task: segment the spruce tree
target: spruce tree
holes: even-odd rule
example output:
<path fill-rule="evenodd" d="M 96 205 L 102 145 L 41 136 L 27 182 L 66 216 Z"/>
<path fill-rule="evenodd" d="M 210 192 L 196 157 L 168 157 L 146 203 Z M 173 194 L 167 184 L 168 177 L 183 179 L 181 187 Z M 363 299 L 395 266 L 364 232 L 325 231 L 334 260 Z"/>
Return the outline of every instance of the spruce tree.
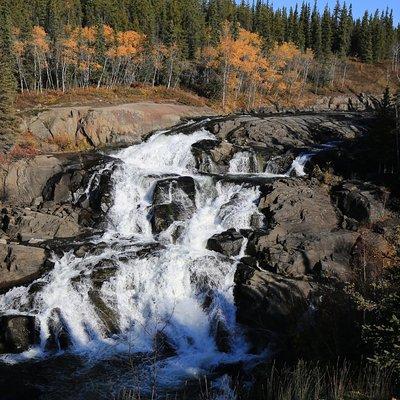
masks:
<path fill-rule="evenodd" d="M 11 145 L 13 137 L 16 132 L 16 120 L 15 116 L 14 103 L 16 92 L 16 81 L 13 73 L 14 67 L 14 61 L 12 57 L 11 26 L 11 18 L 9 12 L 10 8 L 7 0 L 0 5 L 0 90 L 0 146 L 3 152 L 4 151 L 8 150 Z"/>
<path fill-rule="evenodd" d="M 349 20 L 349 14 L 345 3 L 344 3 L 340 13 L 339 23 L 338 27 L 337 38 L 337 51 L 338 55 L 342 58 L 346 57 L 349 51 L 350 41 L 350 30 L 351 28 Z"/>
<path fill-rule="evenodd" d="M 311 47 L 315 54 L 317 58 L 321 58 L 322 54 L 322 37 L 321 20 L 317 9 L 317 5 L 316 0 L 314 6 L 314 7 L 311 18 Z"/>
<path fill-rule="evenodd" d="M 371 33 L 369 15 L 367 11 L 366 11 L 363 17 L 361 25 L 360 38 L 360 55 L 363 62 L 371 63 L 373 59 L 372 42 L 372 37 Z"/>
<path fill-rule="evenodd" d="M 331 54 L 332 48 L 332 23 L 330 13 L 328 7 L 326 7 L 323 13 L 321 24 L 322 36 L 322 53 L 325 58 L 327 57 Z"/>

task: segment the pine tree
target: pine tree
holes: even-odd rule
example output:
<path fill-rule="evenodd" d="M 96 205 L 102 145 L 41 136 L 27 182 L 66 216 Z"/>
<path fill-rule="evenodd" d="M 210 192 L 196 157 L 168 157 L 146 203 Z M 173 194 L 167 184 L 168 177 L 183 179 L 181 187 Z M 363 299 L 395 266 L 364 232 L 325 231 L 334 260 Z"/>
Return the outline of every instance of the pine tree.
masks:
<path fill-rule="evenodd" d="M 315 54 L 318 59 L 322 56 L 322 36 L 321 21 L 317 8 L 317 2 L 315 1 L 314 7 L 311 18 L 311 47 Z"/>
<path fill-rule="evenodd" d="M 133 30 L 144 33 L 152 43 L 155 41 L 157 35 L 156 26 L 156 21 L 154 8 L 151 0 L 132 0 L 129 7 L 131 24 Z"/>
<path fill-rule="evenodd" d="M 252 28 L 252 18 L 251 9 L 248 3 L 247 3 L 243 0 L 241 0 L 240 4 L 237 8 L 237 18 L 238 22 L 242 28 L 243 28 L 250 31 Z"/>
<path fill-rule="evenodd" d="M 321 24 L 322 34 L 322 53 L 324 57 L 326 57 L 330 55 L 332 50 L 332 23 L 330 13 L 328 8 L 326 7 L 323 13 Z"/>
<path fill-rule="evenodd" d="M 349 51 L 351 33 L 350 29 L 351 29 L 349 18 L 349 14 L 345 3 L 344 3 L 340 13 L 340 17 L 339 22 L 337 36 L 337 51 L 338 55 L 342 58 L 346 57 Z"/>
<path fill-rule="evenodd" d="M 360 38 L 360 56 L 363 62 L 371 63 L 373 59 L 372 44 L 372 38 L 370 26 L 369 13 L 366 11 L 363 17 L 361 25 Z"/>
<path fill-rule="evenodd" d="M 13 73 L 14 65 L 12 54 L 11 29 L 11 18 L 9 12 L 10 8 L 7 0 L 0 4 L 0 91 L 0 145 L 4 151 L 8 149 L 12 138 L 16 131 L 16 120 L 15 116 L 14 103 L 16 92 L 16 81 Z"/>
<path fill-rule="evenodd" d="M 301 8 L 299 24 L 302 35 L 300 48 L 304 51 L 306 49 L 311 47 L 311 40 L 310 19 L 310 11 L 309 6 L 307 3 L 303 3 Z"/>

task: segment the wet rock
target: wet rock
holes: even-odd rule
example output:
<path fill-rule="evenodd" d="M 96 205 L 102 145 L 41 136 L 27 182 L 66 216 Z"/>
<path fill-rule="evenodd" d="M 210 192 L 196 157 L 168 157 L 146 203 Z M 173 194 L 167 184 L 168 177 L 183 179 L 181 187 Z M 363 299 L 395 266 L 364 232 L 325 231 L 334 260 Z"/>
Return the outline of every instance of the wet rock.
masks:
<path fill-rule="evenodd" d="M 155 335 L 153 339 L 153 343 L 154 351 L 156 352 L 157 356 L 164 357 L 172 357 L 178 355 L 174 346 L 170 341 L 165 333 L 161 331 L 158 331 Z"/>
<path fill-rule="evenodd" d="M 36 247 L 25 246 L 12 243 L 5 245 L 0 245 L 0 290 L 7 290 L 15 286 L 30 283 L 39 277 L 53 265 L 48 259 L 47 255 L 44 249 Z"/>
<path fill-rule="evenodd" d="M 207 173 L 220 174 L 228 172 L 229 166 L 229 162 L 233 155 L 235 148 L 232 144 L 226 141 L 219 141 L 206 139 L 193 144 L 191 149 L 196 161 L 196 169 L 200 172 Z"/>
<path fill-rule="evenodd" d="M 101 279 L 98 274 L 96 278 L 97 280 L 96 284 L 98 288 L 95 287 L 93 289 L 89 290 L 88 295 L 92 303 L 99 318 L 103 324 L 105 331 L 107 335 L 111 335 L 119 333 L 119 320 L 117 312 L 107 305 L 105 301 L 102 299 L 99 287 L 100 289 L 102 284 L 99 280 Z M 106 278 L 103 273 L 102 278 Z"/>
<path fill-rule="evenodd" d="M 67 324 L 62 315 L 60 309 L 56 308 L 51 311 L 51 313 L 48 322 L 49 336 L 46 342 L 45 347 L 47 351 L 52 351 L 67 350 L 72 344 Z"/>
<path fill-rule="evenodd" d="M 40 342 L 38 324 L 34 316 L 24 315 L 4 315 L 0 317 L 0 353 L 20 353 L 27 350 L 32 346 Z"/>
<path fill-rule="evenodd" d="M 117 272 L 118 268 L 115 262 L 111 260 L 104 260 L 97 263 L 91 275 L 91 279 L 93 287 L 97 289 L 100 289 L 104 282 L 109 281 L 113 277 L 114 277 Z"/>
<path fill-rule="evenodd" d="M 226 325 L 223 321 L 219 320 L 216 323 L 215 331 L 214 335 L 215 339 L 215 341 L 218 351 L 226 353 L 228 353 L 232 351 L 231 340 L 231 336 L 229 331 Z"/>
<path fill-rule="evenodd" d="M 237 320 L 246 328 L 248 336 L 255 349 L 260 350 L 266 347 L 275 333 L 284 334 L 293 319 L 300 319 L 307 310 L 314 286 L 311 281 L 304 279 L 299 280 L 293 279 L 269 272 L 256 270 L 247 265 L 240 264 L 237 269 L 235 276 L 235 281 L 234 296 L 237 309 Z"/>
<path fill-rule="evenodd" d="M 101 214 L 105 214 L 109 210 L 112 205 L 112 184 L 111 180 L 112 170 L 107 170 L 102 173 L 98 179 L 98 183 L 96 187 L 90 191 L 89 200 L 89 204 L 91 209 L 95 212 Z"/>
<path fill-rule="evenodd" d="M 239 255 L 241 249 L 243 244 L 244 236 L 233 228 L 221 233 L 213 235 L 207 242 L 207 249 L 218 252 L 226 256 L 231 257 Z"/>
<path fill-rule="evenodd" d="M 284 154 L 287 149 L 297 149 L 310 147 L 318 143 L 324 143 L 335 140 L 348 139 L 354 138 L 362 134 L 369 125 L 370 121 L 363 116 L 349 113 L 333 114 L 317 114 L 252 116 L 229 117 L 222 121 L 211 121 L 206 127 L 221 140 L 227 140 L 235 146 L 248 147 L 262 147 L 268 149 L 270 155 L 277 155 Z"/>
<path fill-rule="evenodd" d="M 185 221 L 196 211 L 195 198 L 195 193 L 196 193 L 194 180 L 190 177 L 179 177 L 177 178 L 170 178 L 157 182 L 156 186 L 154 190 L 152 212 L 152 216 L 151 220 L 153 232 L 159 233 L 167 229 L 174 221 Z"/>

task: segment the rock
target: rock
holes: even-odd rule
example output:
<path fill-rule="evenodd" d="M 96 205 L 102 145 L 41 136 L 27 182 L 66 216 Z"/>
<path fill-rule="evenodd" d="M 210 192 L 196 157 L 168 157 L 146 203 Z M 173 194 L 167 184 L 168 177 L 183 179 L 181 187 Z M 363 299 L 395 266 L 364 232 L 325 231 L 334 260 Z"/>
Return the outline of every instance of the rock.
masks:
<path fill-rule="evenodd" d="M 324 265 L 324 274 L 335 274 L 343 278 L 350 272 L 349 261 L 351 257 L 352 248 L 358 237 L 357 233 L 339 229 L 339 223 L 335 208 L 331 203 L 328 190 L 314 181 L 309 182 L 298 178 L 287 180 L 277 180 L 269 185 L 265 185 L 261 190 L 265 193 L 260 200 L 259 207 L 265 216 L 266 228 L 249 236 L 247 251 L 248 255 L 255 258 L 263 268 L 292 276 L 297 277 L 317 271 L 320 265 Z"/>
<path fill-rule="evenodd" d="M 214 335 L 215 339 L 215 341 L 218 351 L 226 353 L 230 353 L 232 351 L 231 340 L 231 336 L 229 331 L 224 322 L 220 320 L 219 319 L 216 323 L 215 331 Z"/>
<path fill-rule="evenodd" d="M 196 168 L 199 172 L 208 173 L 220 174 L 228 172 L 229 166 L 229 162 L 234 152 L 234 146 L 230 143 L 226 141 L 221 141 L 206 139 L 193 144 L 191 149 L 196 161 Z"/>
<path fill-rule="evenodd" d="M 96 186 L 90 190 L 89 197 L 89 207 L 96 213 L 101 216 L 105 214 L 111 208 L 112 204 L 112 184 L 111 180 L 112 170 L 103 171 L 98 178 L 98 182 Z"/>
<path fill-rule="evenodd" d="M 88 146 L 97 147 L 108 145 L 132 144 L 139 141 L 150 132 L 170 127 L 180 122 L 181 118 L 188 118 L 205 115 L 212 115 L 213 111 L 206 107 L 194 107 L 176 104 L 141 102 L 98 107 L 81 106 L 73 107 L 60 107 L 47 109 L 34 116 L 26 115 L 20 131 L 30 132 L 39 139 L 44 150 L 50 150 L 48 140 L 61 135 L 72 143 L 86 142 Z"/>
<path fill-rule="evenodd" d="M 67 325 L 61 313 L 60 309 L 56 308 L 51 311 L 51 313 L 48 322 L 49 336 L 46 343 L 45 347 L 47 351 L 52 351 L 67 350 L 72 344 L 70 336 Z"/>
<path fill-rule="evenodd" d="M 256 350 L 262 350 L 268 345 L 275 332 L 281 334 L 285 333 L 293 319 L 299 319 L 307 310 L 314 286 L 309 280 L 299 280 L 293 279 L 265 271 L 259 271 L 244 264 L 240 264 L 237 269 L 235 276 L 235 281 L 234 296 L 237 309 L 237 321 L 246 328 L 247 335 Z"/>
<path fill-rule="evenodd" d="M 57 203 L 67 203 L 72 201 L 72 194 L 70 189 L 71 183 L 71 178 L 70 174 L 63 174 L 60 180 L 55 184 L 54 191 L 53 199 L 51 199 Z"/>
<path fill-rule="evenodd" d="M 187 220 L 196 210 L 195 199 L 195 193 L 196 193 L 194 180 L 190 177 L 179 177 L 177 178 L 168 178 L 162 181 L 158 181 L 154 190 L 153 198 L 152 215 L 151 219 L 153 232 L 159 233 L 165 230 L 174 222 Z"/>
<path fill-rule="evenodd" d="M 76 236 L 82 232 L 79 223 L 79 214 L 70 206 L 66 205 L 61 207 L 52 206 L 50 209 L 43 209 L 40 212 L 26 209 L 21 210 L 15 209 L 13 220 L 8 229 L 9 236 L 15 239 L 20 239 L 24 241 L 30 241 L 31 239 L 46 240 L 56 238 L 66 238 Z"/>
<path fill-rule="evenodd" d="M 243 147 L 254 147 L 267 149 L 271 157 L 285 153 L 287 149 L 296 149 L 310 147 L 318 143 L 324 143 L 335 140 L 352 139 L 361 135 L 369 125 L 370 121 L 366 118 L 355 114 L 322 114 L 313 114 L 266 116 L 237 116 L 229 117 L 222 121 L 212 121 L 206 126 L 221 140 L 228 140 L 232 145 Z"/>
<path fill-rule="evenodd" d="M 371 231 L 363 230 L 360 233 L 352 250 L 352 256 L 350 262 L 354 274 L 364 276 L 368 279 L 374 280 L 381 275 L 383 271 L 396 265 L 397 261 L 397 255 L 396 246 L 382 235 Z"/>
<path fill-rule="evenodd" d="M 332 196 L 337 206 L 343 215 L 362 224 L 373 223 L 380 221 L 390 214 L 385 208 L 386 203 L 388 199 L 388 193 L 381 188 L 368 183 L 357 181 L 350 181 L 340 185 L 333 190 Z"/>
<path fill-rule="evenodd" d="M 177 355 L 176 349 L 170 341 L 165 333 L 161 331 L 158 331 L 155 335 L 153 339 L 153 346 L 157 356 L 166 357 L 173 357 Z"/>
<path fill-rule="evenodd" d="M 91 301 L 95 309 L 97 314 L 103 325 L 107 335 L 112 335 L 116 334 L 120 332 L 119 325 L 119 318 L 117 312 L 105 303 L 105 302 L 101 297 L 100 291 L 93 289 L 95 290 L 89 290 L 88 294 Z"/>
<path fill-rule="evenodd" d="M 25 246 L 13 243 L 6 245 L 0 245 L 0 290 L 7 290 L 15 286 L 29 283 L 41 276 L 53 264 L 48 261 L 45 250 L 37 247 Z"/>
<path fill-rule="evenodd" d="M 3 192 L 3 200 L 18 206 L 26 206 L 35 202 L 42 194 L 48 180 L 53 176 L 62 171 L 62 162 L 57 157 L 41 155 L 31 158 L 25 158 L 10 164 L 8 168 L 4 183 Z"/>
<path fill-rule="evenodd" d="M 23 315 L 4 315 L 0 317 L 0 353 L 20 353 L 26 351 L 32 346 L 38 344 L 40 341 L 38 326 L 35 316 Z"/>
<path fill-rule="evenodd" d="M 233 228 L 221 233 L 213 235 L 207 242 L 207 249 L 218 252 L 226 256 L 231 257 L 239 255 L 243 244 L 244 236 Z"/>

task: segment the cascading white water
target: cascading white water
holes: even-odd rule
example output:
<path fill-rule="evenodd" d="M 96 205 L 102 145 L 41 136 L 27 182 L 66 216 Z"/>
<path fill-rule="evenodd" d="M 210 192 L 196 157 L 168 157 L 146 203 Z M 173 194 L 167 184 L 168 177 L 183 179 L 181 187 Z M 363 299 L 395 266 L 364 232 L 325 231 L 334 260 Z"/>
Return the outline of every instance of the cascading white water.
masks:
<path fill-rule="evenodd" d="M 247 151 L 237 152 L 230 161 L 229 166 L 229 173 L 236 174 L 243 174 L 254 173 L 255 160 L 253 154 Z"/>
<path fill-rule="evenodd" d="M 297 176 L 305 176 L 306 174 L 304 168 L 308 161 L 312 158 L 313 154 L 314 153 L 303 153 L 305 154 L 301 154 L 294 159 L 291 166 L 286 174 L 288 176 L 290 176 L 293 171 L 295 172 Z"/>
<path fill-rule="evenodd" d="M 54 310 L 61 316 L 71 342 L 70 351 L 92 360 L 120 354 L 153 352 L 156 335 L 162 332 L 177 354 L 159 362 L 158 380 L 164 385 L 176 385 L 181 378 L 194 376 L 221 362 L 231 362 L 248 357 L 246 344 L 235 322 L 235 309 L 233 297 L 233 284 L 237 260 L 227 258 L 206 249 L 206 242 L 212 235 L 231 228 L 239 229 L 250 228 L 252 216 L 259 214 L 256 204 L 259 194 L 258 188 L 219 181 L 216 185 L 211 178 L 197 174 L 190 146 L 200 140 L 214 138 L 209 132 L 201 129 L 191 134 L 156 134 L 145 142 L 114 154 L 121 162 L 113 173 L 113 205 L 108 214 L 109 225 L 107 231 L 94 242 L 103 244 L 103 250 L 80 258 L 71 252 L 56 260 L 53 270 L 30 286 L 16 288 L 0 297 L 0 312 L 9 314 L 28 313 L 36 316 L 40 323 L 41 345 L 19 356 L 3 356 L 3 360 L 16 362 L 45 354 Z M 169 229 L 157 236 L 153 234 L 150 219 L 153 191 L 158 180 L 171 176 L 191 176 L 196 182 L 196 211 L 186 220 L 181 222 L 182 234 L 174 241 Z M 221 325 L 230 333 L 231 352 L 220 352 L 216 342 L 216 326 Z M 94 277 L 99 271 L 108 273 L 98 288 L 94 284 Z M 116 332 L 110 332 L 109 323 L 110 313 L 117 328 Z M 150 244 L 154 249 L 139 256 L 137 252 Z M 40 290 L 31 295 L 33 285 L 40 285 Z"/>

